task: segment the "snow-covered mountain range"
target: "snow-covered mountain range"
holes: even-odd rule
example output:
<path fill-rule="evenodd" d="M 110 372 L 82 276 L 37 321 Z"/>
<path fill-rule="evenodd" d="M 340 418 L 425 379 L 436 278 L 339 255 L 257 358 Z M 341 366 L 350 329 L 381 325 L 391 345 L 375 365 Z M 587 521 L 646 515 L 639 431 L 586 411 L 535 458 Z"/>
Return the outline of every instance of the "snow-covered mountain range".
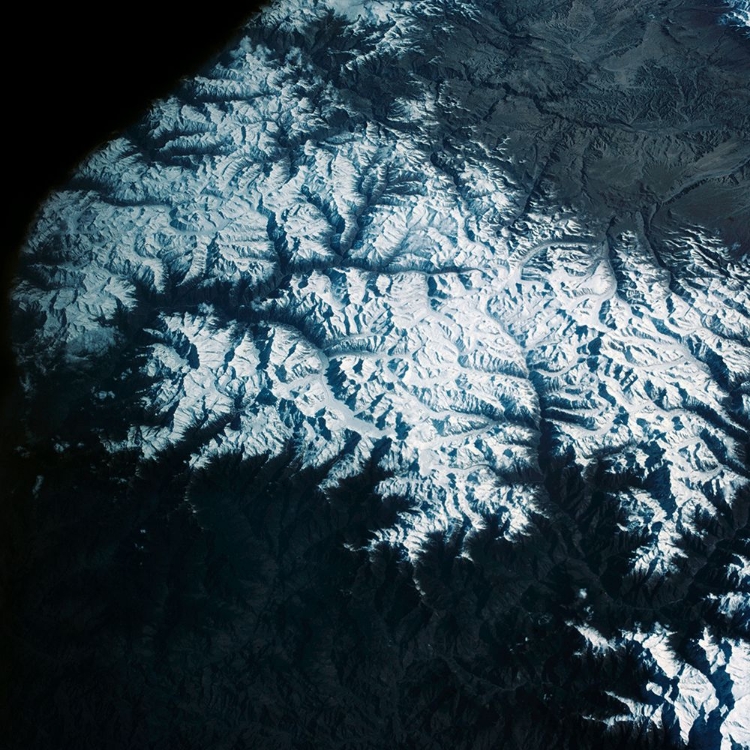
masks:
<path fill-rule="evenodd" d="M 203 486 L 226 466 L 278 464 L 309 478 L 321 506 L 367 476 L 372 497 L 393 511 L 387 521 L 335 543 L 365 568 L 382 553 L 395 555 L 421 606 L 465 621 L 449 648 L 398 634 L 399 647 L 441 661 L 474 698 L 510 712 L 498 682 L 479 672 L 467 643 L 483 642 L 482 658 L 508 667 L 553 715 L 556 707 L 614 741 L 732 749 L 750 744 L 750 563 L 748 543 L 750 372 L 750 42 L 710 12 L 679 0 L 545 4 L 448 0 L 402 2 L 290 0 L 273 4 L 252 20 L 235 46 L 82 164 L 69 184 L 43 206 L 25 247 L 13 296 L 15 344 L 26 402 L 27 450 L 101 457 L 125 499 L 139 477 L 180 457 L 180 502 L 198 528 L 211 530 L 218 496 Z M 443 608 L 429 577 L 436 543 L 488 581 L 489 609 Z M 547 688 L 529 687 L 540 675 L 517 654 L 486 656 L 487 642 L 528 631 L 507 623 L 521 605 L 541 619 L 545 639 L 564 634 L 542 670 Z M 486 545 L 508 551 L 508 571 L 490 576 Z M 551 718 L 540 738 L 506 739 L 509 747 L 548 747 Z M 614 662 L 637 666 L 633 686 L 600 665 Z M 580 701 L 570 704 L 553 687 L 580 685 Z M 563 607 L 551 581 L 560 574 L 569 593 Z M 304 740 L 331 747 L 324 729 Z"/>

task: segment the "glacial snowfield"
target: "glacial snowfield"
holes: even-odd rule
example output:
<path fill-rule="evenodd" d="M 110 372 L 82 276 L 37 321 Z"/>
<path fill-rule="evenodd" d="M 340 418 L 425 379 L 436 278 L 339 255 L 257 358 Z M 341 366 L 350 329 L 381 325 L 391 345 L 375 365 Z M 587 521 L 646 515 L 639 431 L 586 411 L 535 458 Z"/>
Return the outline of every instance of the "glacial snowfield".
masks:
<path fill-rule="evenodd" d="M 227 53 L 80 165 L 70 183 L 43 206 L 28 239 L 13 296 L 15 345 L 26 403 L 24 458 L 44 456 L 51 470 L 35 472 L 32 500 L 63 525 L 45 522 L 28 559 L 51 561 L 62 543 L 75 551 L 30 594 L 27 618 L 42 635 L 66 623 L 51 647 L 55 667 L 29 653 L 41 680 L 18 699 L 47 708 L 46 728 L 70 747 L 418 747 L 422 748 L 683 747 L 734 749 L 750 745 L 750 468 L 750 41 L 720 7 L 683 2 L 364 2 L 280 0 L 252 19 Z M 80 540 L 72 527 L 94 514 L 101 526 Z M 83 663 L 111 676 L 101 695 Z M 97 612 L 87 621 L 70 601 Z"/>
<path fill-rule="evenodd" d="M 747 0 L 732 0 L 729 4 L 731 8 L 726 17 L 726 21 L 739 27 L 745 30 L 750 30 L 750 2 Z"/>

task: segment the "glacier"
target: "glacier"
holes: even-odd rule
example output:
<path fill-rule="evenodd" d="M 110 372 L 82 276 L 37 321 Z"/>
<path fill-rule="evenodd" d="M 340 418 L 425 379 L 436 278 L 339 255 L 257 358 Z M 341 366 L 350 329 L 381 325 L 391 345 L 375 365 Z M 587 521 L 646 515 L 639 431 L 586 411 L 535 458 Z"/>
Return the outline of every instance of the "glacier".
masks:
<path fill-rule="evenodd" d="M 750 29 L 750 4 L 745 0 L 735 0 L 731 3 L 732 9 L 727 15 L 727 19 L 730 23 L 734 23 L 742 28 Z"/>
<path fill-rule="evenodd" d="M 750 743 L 750 565 L 748 441 L 750 422 L 750 46 L 744 33 L 721 21 L 724 5 L 565 2 L 555 6 L 461 0 L 407 2 L 279 0 L 252 18 L 233 47 L 82 163 L 67 185 L 43 204 L 24 247 L 12 297 L 14 342 L 25 412 L 21 456 L 44 456 L 53 468 L 34 471 L 32 496 L 54 507 L 83 494 L 101 516 L 126 525 L 106 543 L 94 535 L 65 582 L 51 577 L 50 592 L 95 571 L 151 592 L 153 610 L 127 604 L 132 633 L 108 632 L 96 643 L 124 648 L 146 677 L 123 676 L 114 693 L 131 706 L 131 684 L 166 712 L 170 685 L 189 683 L 190 700 L 232 725 L 221 691 L 253 695 L 247 732 L 214 747 L 380 747 L 387 739 L 412 747 L 664 747 L 737 748 Z M 202 584 L 184 581 L 164 550 L 183 549 L 173 524 L 205 552 L 180 552 Z M 338 592 L 324 595 L 321 581 L 303 581 L 308 557 L 318 573 L 339 560 Z M 130 715 L 137 747 L 157 740 L 159 724 Z M 219 604 L 210 604 L 215 555 L 227 557 Z M 200 663 L 201 674 L 174 666 L 183 651 Z M 444 701 L 429 684 L 436 679 L 454 686 Z M 176 624 L 199 601 L 194 628 Z M 215 742 L 202 729 L 185 747 Z M 175 582 L 200 588 L 189 595 L 172 594 Z M 243 674 L 251 663 L 269 688 Z M 203 640 L 219 655 L 202 663 Z M 112 741 L 94 717 L 92 735 Z M 169 674 L 151 660 L 166 652 Z M 352 642 L 332 643 L 338 627 Z M 421 713 L 408 719 L 410 695 Z M 279 620 L 262 624 L 273 606 Z"/>

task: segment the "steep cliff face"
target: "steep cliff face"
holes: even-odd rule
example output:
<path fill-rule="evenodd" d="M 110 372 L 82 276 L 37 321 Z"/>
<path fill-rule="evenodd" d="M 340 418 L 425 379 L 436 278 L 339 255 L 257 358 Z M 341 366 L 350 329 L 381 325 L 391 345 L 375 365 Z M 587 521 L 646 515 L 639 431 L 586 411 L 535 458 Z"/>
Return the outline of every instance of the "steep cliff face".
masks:
<path fill-rule="evenodd" d="M 746 6 L 697 8 L 679 0 L 655 3 L 316 2 L 279 2 L 253 18 L 233 48 L 82 164 L 66 188 L 48 199 L 26 244 L 13 296 L 15 348 L 22 377 L 26 439 L 16 449 L 19 471 L 13 501 L 31 519 L 17 622 L 29 667 L 18 696 L 20 716 L 44 705 L 46 719 L 17 730 L 27 744 L 53 735 L 62 747 L 149 747 L 451 747 L 738 747 L 750 742 L 749 535 L 750 320 L 750 44 L 741 27 Z"/>

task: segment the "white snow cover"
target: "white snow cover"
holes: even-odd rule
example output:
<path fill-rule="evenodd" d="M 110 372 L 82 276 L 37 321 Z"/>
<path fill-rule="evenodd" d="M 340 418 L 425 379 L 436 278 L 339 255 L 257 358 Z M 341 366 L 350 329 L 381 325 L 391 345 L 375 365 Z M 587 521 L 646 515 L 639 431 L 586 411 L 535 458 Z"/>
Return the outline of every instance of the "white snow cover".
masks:
<path fill-rule="evenodd" d="M 732 22 L 750 30 L 750 2 L 747 0 L 731 0 L 729 4 L 732 6 L 732 11 L 727 15 Z"/>
<path fill-rule="evenodd" d="M 381 3 L 299 0 L 274 5 L 249 24 L 241 41 L 202 76 L 186 81 L 173 97 L 157 102 L 139 127 L 107 144 L 83 163 L 68 188 L 48 200 L 28 241 L 13 304 L 34 333 L 16 347 L 30 397 L 55 366 L 92 372 L 126 342 L 134 325 L 147 340 L 121 378 L 141 378 L 142 418 L 124 434 L 100 434 L 112 453 L 136 449 L 149 462 L 200 429 L 206 434 L 192 449 L 190 464 L 203 467 L 225 454 L 277 456 L 292 446 L 302 466 L 327 467 L 323 491 L 360 472 L 374 454 L 385 475 L 376 492 L 408 499 L 411 508 L 371 543 L 397 545 L 414 561 L 430 535 L 482 529 L 492 517 L 511 541 L 527 533 L 546 511 L 545 460 L 565 460 L 584 476 L 604 471 L 613 481 L 607 500 L 621 509 L 623 529 L 640 529 L 642 544 L 631 556 L 629 567 L 653 588 L 684 554 L 684 534 L 706 535 L 694 519 L 744 511 L 735 499 L 748 483 L 746 430 L 750 413 L 750 268 L 746 248 L 731 245 L 710 223 L 691 218 L 688 197 L 740 171 L 750 158 L 747 142 L 734 133 L 697 143 L 679 128 L 697 115 L 685 101 L 678 117 L 655 131 L 612 114 L 598 83 L 621 78 L 626 97 L 648 49 L 637 59 L 616 50 L 597 63 L 573 45 L 595 11 L 580 6 L 581 29 L 557 27 L 557 47 L 581 77 L 558 96 L 560 59 L 541 43 L 529 42 L 526 75 L 518 78 L 506 28 L 488 3 L 450 2 Z M 669 705 L 684 744 L 698 717 L 720 712 L 722 748 L 748 745 L 749 645 L 707 632 L 698 644 L 705 662 L 689 665 L 674 653 L 665 630 L 623 633 L 615 643 L 580 625 L 592 648 L 638 647 L 661 681 L 644 686 L 643 703 L 625 706 L 622 721 L 645 717 L 659 726 Z M 721 186 L 708 196 L 742 212 L 748 198 Z M 717 603 L 729 613 L 748 610 L 746 588 Z M 615 28 L 630 10 L 614 2 L 597 29 Z M 568 190 L 565 180 L 572 170 L 587 171 L 586 192 Z M 549 21 L 542 10 L 524 20 L 528 34 Z M 628 147 L 645 157 L 637 164 L 616 161 Z M 574 101 L 579 123 L 556 102 Z"/>

